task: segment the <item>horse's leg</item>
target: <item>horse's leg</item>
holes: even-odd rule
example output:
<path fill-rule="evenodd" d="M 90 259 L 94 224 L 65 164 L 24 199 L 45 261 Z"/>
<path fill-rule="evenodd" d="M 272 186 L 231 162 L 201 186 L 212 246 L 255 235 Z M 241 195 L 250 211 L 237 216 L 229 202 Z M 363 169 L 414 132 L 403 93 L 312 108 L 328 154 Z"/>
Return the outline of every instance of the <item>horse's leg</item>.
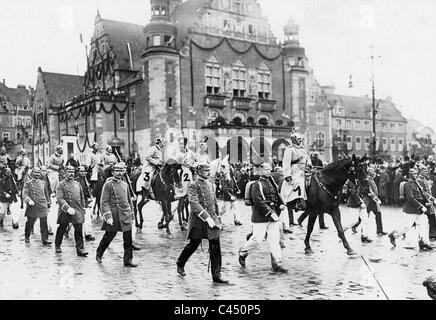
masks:
<path fill-rule="evenodd" d="M 179 200 L 177 209 L 179 225 L 182 231 L 185 231 L 186 229 L 184 225 L 184 216 L 183 218 L 184 212 L 184 200 L 183 198 Z"/>
<path fill-rule="evenodd" d="M 340 211 L 338 207 L 337 207 L 330 213 L 338 233 L 338 237 L 341 239 L 344 246 L 347 251 L 348 256 L 349 255 L 354 255 L 356 254 L 352 248 L 350 246 L 347 240 L 346 239 L 343 228 L 341 222 Z"/>
<path fill-rule="evenodd" d="M 149 199 L 147 197 L 147 191 L 143 188 L 142 188 L 141 193 L 142 197 L 141 200 L 138 205 L 139 219 L 140 219 L 139 224 L 139 229 L 142 230 L 143 226 L 144 219 L 143 218 L 143 208 L 149 201 Z"/>
<path fill-rule="evenodd" d="M 138 213 L 137 204 L 138 206 L 137 200 L 133 200 L 135 201 L 132 201 L 134 213 L 135 225 L 135 226 L 137 230 L 137 232 L 140 232 L 139 227 L 138 220 L 138 216 L 137 218 Z"/>
<path fill-rule="evenodd" d="M 305 240 L 304 241 L 306 247 L 305 248 L 305 252 L 306 254 L 310 254 L 314 252 L 310 246 L 310 238 L 312 231 L 313 233 L 314 224 L 315 224 L 318 213 L 315 211 L 308 211 L 309 219 L 307 227 L 307 231 Z"/>
<path fill-rule="evenodd" d="M 167 234 L 171 236 L 171 232 L 169 226 L 169 225 L 171 221 L 173 216 L 172 217 L 171 206 L 171 201 L 166 201 L 166 208 L 167 212 L 166 217 L 166 230 Z"/>

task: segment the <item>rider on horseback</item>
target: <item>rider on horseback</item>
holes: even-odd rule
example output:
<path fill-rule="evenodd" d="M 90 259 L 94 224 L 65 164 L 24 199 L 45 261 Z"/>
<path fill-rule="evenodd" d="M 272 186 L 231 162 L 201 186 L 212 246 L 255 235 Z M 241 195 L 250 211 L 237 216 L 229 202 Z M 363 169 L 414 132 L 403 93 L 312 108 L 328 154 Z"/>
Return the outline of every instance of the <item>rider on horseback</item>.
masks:
<path fill-rule="evenodd" d="M 60 171 L 64 164 L 64 160 L 62 156 L 63 152 L 63 150 L 62 146 L 58 146 L 56 149 L 55 153 L 50 156 L 47 168 L 49 171 L 49 178 L 52 192 L 56 192 L 56 189 L 59 182 L 59 175 Z"/>
<path fill-rule="evenodd" d="M 4 168 L 8 166 L 8 158 L 6 154 L 7 152 L 6 148 L 3 145 L 0 149 L 0 169 Z"/>
<path fill-rule="evenodd" d="M 147 156 L 145 159 L 146 161 L 143 167 L 142 173 L 138 180 L 144 182 L 142 186 L 139 182 L 138 187 L 136 191 L 141 191 L 140 188 L 142 187 L 146 190 L 150 190 L 151 182 L 154 176 L 160 169 L 164 165 L 163 156 L 163 150 L 165 146 L 165 138 L 157 138 L 155 146 L 151 147 Z"/>
<path fill-rule="evenodd" d="M 21 150 L 16 160 L 16 166 L 15 173 L 17 176 L 17 181 L 21 181 L 24 177 L 23 178 L 23 174 L 26 170 L 26 169 L 30 168 L 31 163 L 29 158 L 25 149 L 21 149 Z"/>
<path fill-rule="evenodd" d="M 103 170 L 105 170 L 110 167 L 111 167 L 115 164 L 118 163 L 118 160 L 115 154 L 114 154 L 111 146 L 108 146 L 107 145 L 105 154 L 102 155 L 104 165 Z"/>
<path fill-rule="evenodd" d="M 194 152 L 187 147 L 187 143 L 188 139 L 185 137 L 179 138 L 179 144 L 180 148 L 178 153 L 176 157 L 176 161 L 182 165 L 182 195 L 187 194 L 188 187 L 191 181 L 194 181 L 193 176 L 195 160 L 195 156 Z"/>
<path fill-rule="evenodd" d="M 305 201 L 307 198 L 305 184 L 305 172 L 311 164 L 311 161 L 302 144 L 302 136 L 298 133 L 295 132 L 291 134 L 291 139 L 292 143 L 289 147 L 285 149 L 283 160 L 283 170 L 286 183 L 283 183 L 281 193 L 282 197 L 286 203 L 295 202 L 295 210 L 306 210 L 306 205 Z"/>

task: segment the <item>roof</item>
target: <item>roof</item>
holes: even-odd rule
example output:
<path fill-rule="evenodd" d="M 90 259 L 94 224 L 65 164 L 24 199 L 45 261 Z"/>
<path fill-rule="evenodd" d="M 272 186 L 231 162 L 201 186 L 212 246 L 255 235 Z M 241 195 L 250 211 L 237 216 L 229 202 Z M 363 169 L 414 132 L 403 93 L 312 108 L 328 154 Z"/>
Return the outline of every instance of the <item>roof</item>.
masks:
<path fill-rule="evenodd" d="M 372 109 L 372 99 L 365 97 L 361 97 L 349 96 L 333 94 L 327 94 L 327 98 L 329 102 L 333 102 L 338 101 L 344 106 L 345 110 L 345 117 L 366 119 L 370 118 L 371 113 Z M 407 121 L 405 117 L 401 113 L 392 101 L 388 100 L 380 100 L 379 109 L 381 113 L 381 118 L 384 120 L 403 121 Z"/>
<path fill-rule="evenodd" d="M 139 64 L 141 59 L 141 55 L 145 49 L 144 31 L 143 33 L 144 26 L 135 24 L 111 20 L 106 19 L 102 19 L 97 23 L 102 23 L 103 28 L 108 35 L 110 44 L 111 45 L 116 56 L 116 61 L 120 69 L 130 69 L 130 62 L 129 53 L 127 47 L 128 42 L 130 45 L 134 67 L 139 68 Z"/>
<path fill-rule="evenodd" d="M 5 98 L 10 101 L 13 105 L 30 105 L 31 101 L 31 96 L 28 90 L 23 86 L 19 86 L 16 88 L 10 88 L 5 85 L 2 83 L 0 83 L 0 98 L 4 99 Z"/>
<path fill-rule="evenodd" d="M 45 72 L 41 71 L 42 77 L 49 100 L 50 104 L 53 106 L 57 106 L 70 99 L 84 92 L 84 77 L 75 75 L 64 74 Z"/>

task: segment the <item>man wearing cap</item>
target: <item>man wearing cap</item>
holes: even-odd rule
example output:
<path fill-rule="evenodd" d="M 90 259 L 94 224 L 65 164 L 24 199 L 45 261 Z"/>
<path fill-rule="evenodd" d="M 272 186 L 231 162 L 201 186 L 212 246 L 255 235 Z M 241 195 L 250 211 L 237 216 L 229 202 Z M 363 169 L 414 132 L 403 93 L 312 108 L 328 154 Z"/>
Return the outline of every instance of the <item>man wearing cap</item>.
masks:
<path fill-rule="evenodd" d="M 85 257 L 89 254 L 84 249 L 84 244 L 82 230 L 82 226 L 84 222 L 86 200 L 80 183 L 74 180 L 75 168 L 72 166 L 67 166 L 64 180 L 58 184 L 56 191 L 56 196 L 59 207 L 58 218 L 57 222 L 59 225 L 56 232 L 55 243 L 55 249 L 56 253 L 62 253 L 61 246 L 64 234 L 67 229 L 69 224 L 72 223 L 74 227 L 74 234 L 75 238 L 77 255 L 81 257 Z"/>
<path fill-rule="evenodd" d="M 85 240 L 90 241 L 94 241 L 95 237 L 92 236 L 91 231 L 91 210 L 90 206 L 92 199 L 92 193 L 88 182 L 86 176 L 86 171 L 83 166 L 79 166 L 77 170 L 78 170 L 78 174 L 76 180 L 81 185 L 86 202 L 85 210 L 85 214 L 83 226 L 84 236 L 85 234 Z"/>
<path fill-rule="evenodd" d="M 148 191 L 150 188 L 151 182 L 156 171 L 162 167 L 164 163 L 163 160 L 163 153 L 165 145 L 165 138 L 157 138 L 155 146 L 151 147 L 145 159 L 146 161 L 143 167 L 142 173 L 137 180 L 145 182 L 141 186 L 141 183 L 138 183 L 136 191 L 140 192 L 142 187 Z"/>
<path fill-rule="evenodd" d="M 93 192 L 96 182 L 98 182 L 98 174 L 99 170 L 103 165 L 103 160 L 101 155 L 99 152 L 100 146 L 96 143 L 95 142 L 92 146 L 92 151 L 90 159 L 89 167 L 91 171 L 90 186 Z"/>
<path fill-rule="evenodd" d="M 48 229 L 47 222 L 48 210 L 51 204 L 50 197 L 45 186 L 44 182 L 40 180 L 40 167 L 34 167 L 31 174 L 31 180 L 24 183 L 23 192 L 23 200 L 27 206 L 26 208 L 25 215 L 27 218 L 25 229 L 25 242 L 30 243 L 30 234 L 37 219 L 40 218 L 40 223 L 41 237 L 43 245 L 50 245 L 52 241 L 48 241 Z"/>
<path fill-rule="evenodd" d="M 176 161 L 182 165 L 182 187 L 181 194 L 186 195 L 189 184 L 193 181 L 193 172 L 192 172 L 195 161 L 195 155 L 187 146 L 187 139 L 188 138 L 184 137 L 179 140 L 179 145 L 180 149 L 176 156 Z"/>
<path fill-rule="evenodd" d="M 305 185 L 305 170 L 311 165 L 311 161 L 302 144 L 302 136 L 298 133 L 292 133 L 291 138 L 292 144 L 285 149 L 283 160 L 283 168 L 285 180 L 282 187 L 281 192 L 282 197 L 288 206 L 295 207 L 295 209 L 303 211 L 306 209 L 305 200 L 307 200 Z"/>
<path fill-rule="evenodd" d="M 199 152 L 196 153 L 195 158 L 195 162 L 198 163 L 210 163 L 209 156 L 207 152 L 207 145 L 205 142 L 201 142 L 203 143 L 200 143 L 200 148 Z"/>
<path fill-rule="evenodd" d="M 8 165 L 9 160 L 7 156 L 7 151 L 5 147 L 3 146 L 1 147 L 0 148 L 0 169 L 3 168 L 7 167 Z"/>
<path fill-rule="evenodd" d="M 0 167 L 0 228 L 4 228 L 4 219 L 7 213 L 10 212 L 10 208 L 12 203 L 17 202 L 17 194 L 19 193 L 16 185 L 13 179 L 11 169 L 8 167 Z M 12 225 L 14 229 L 18 229 L 18 211 L 13 209 L 12 216 Z"/>
<path fill-rule="evenodd" d="M 435 210 L 434 206 L 436 205 L 436 199 L 432 195 L 431 191 L 430 176 L 430 171 L 426 166 L 422 166 L 419 171 L 419 175 L 417 181 L 417 182 L 425 193 L 427 201 L 430 205 L 428 206 L 429 214 L 427 214 L 429 226 L 429 236 L 430 240 L 436 240 L 436 227 Z"/>
<path fill-rule="evenodd" d="M 23 173 L 24 173 L 26 169 L 30 168 L 31 164 L 30 160 L 25 149 L 21 149 L 21 150 L 16 160 L 15 161 L 16 166 L 15 173 L 17 177 L 17 181 L 21 181 L 24 177 L 23 178 Z"/>
<path fill-rule="evenodd" d="M 254 251 L 267 235 L 267 240 L 269 245 L 272 267 L 274 272 L 287 273 L 286 269 L 282 267 L 282 259 L 280 243 L 280 220 L 279 216 L 281 212 L 281 205 L 284 205 L 280 199 L 278 187 L 271 175 L 272 166 L 268 163 L 263 163 L 260 167 L 260 177 L 258 181 L 252 185 L 252 197 L 253 201 L 251 222 L 253 223 L 253 234 L 245 244 L 239 249 L 239 262 L 243 268 L 246 266 L 246 259 L 249 254 Z"/>
<path fill-rule="evenodd" d="M 429 240 L 428 233 L 428 220 L 426 216 L 429 212 L 431 204 L 427 200 L 420 185 L 417 183 L 418 173 L 417 169 L 411 168 L 409 171 L 409 180 L 404 187 L 406 201 L 404 205 L 403 210 L 407 215 L 408 220 L 406 226 L 399 230 L 395 230 L 389 234 L 390 241 L 395 248 L 396 244 L 396 239 L 401 236 L 405 237 L 407 233 L 412 226 L 415 226 L 418 234 L 420 251 L 431 251 L 433 248 L 428 244 Z"/>
<path fill-rule="evenodd" d="M 222 255 L 221 257 L 220 239 L 221 221 L 214 187 L 210 180 L 210 167 L 208 163 L 197 164 L 197 180 L 190 184 L 188 191 L 188 195 L 191 211 L 189 216 L 188 233 L 188 238 L 190 241 L 185 247 L 177 260 L 177 272 L 182 276 L 186 276 L 184 268 L 188 260 L 197 249 L 201 243 L 203 239 L 208 239 L 211 265 L 212 279 L 214 283 L 225 284 L 229 282 L 221 277 Z"/>
<path fill-rule="evenodd" d="M 110 166 L 114 165 L 114 164 L 118 163 L 118 160 L 115 154 L 114 154 L 111 146 L 107 146 L 106 149 L 106 150 L 102 157 L 103 159 L 103 168 L 104 170 Z"/>
<path fill-rule="evenodd" d="M 47 193 L 54 199 L 55 195 L 56 190 L 52 190 L 51 187 L 50 181 L 48 177 L 47 169 L 45 166 L 41 166 L 40 169 L 40 174 L 39 179 L 44 182 L 45 188 L 47 189 Z M 57 213 L 55 206 L 51 206 L 49 210 L 49 213 L 47 218 L 48 230 L 49 235 L 53 235 L 53 231 L 56 227 Z"/>
<path fill-rule="evenodd" d="M 101 198 L 101 209 L 104 221 L 102 227 L 105 233 L 96 251 L 96 259 L 98 263 L 102 263 L 102 258 L 105 251 L 115 237 L 118 231 L 123 232 L 124 252 L 123 262 L 125 267 L 137 267 L 137 264 L 132 263 L 133 255 L 132 224 L 133 208 L 131 197 L 130 198 L 128 185 L 123 179 L 126 169 L 125 162 L 121 162 L 114 165 L 112 168 L 113 177 L 108 178 L 103 186 Z"/>

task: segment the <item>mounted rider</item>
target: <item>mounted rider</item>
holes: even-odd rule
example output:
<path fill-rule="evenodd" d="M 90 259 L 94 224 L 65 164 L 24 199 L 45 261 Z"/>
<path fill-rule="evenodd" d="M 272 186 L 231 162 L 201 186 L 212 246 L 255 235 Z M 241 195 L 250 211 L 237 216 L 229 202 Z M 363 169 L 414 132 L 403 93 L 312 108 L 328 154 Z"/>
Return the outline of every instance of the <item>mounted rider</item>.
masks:
<path fill-rule="evenodd" d="M 305 185 L 305 171 L 311 167 L 311 161 L 302 144 L 302 137 L 299 133 L 295 132 L 291 134 L 292 144 L 285 149 L 283 160 L 283 170 L 285 181 L 282 186 L 281 195 L 284 200 L 287 204 L 295 201 L 295 210 L 305 210 L 307 197 Z"/>
<path fill-rule="evenodd" d="M 176 156 L 176 161 L 182 165 L 182 180 L 181 178 L 182 186 L 182 196 L 187 194 L 189 184 L 194 180 L 193 175 L 194 177 L 194 172 L 195 156 L 194 152 L 188 148 L 187 149 L 187 144 L 188 140 L 185 136 L 179 139 L 179 144 L 180 148 Z"/>
<path fill-rule="evenodd" d="M 102 157 L 103 165 L 103 170 L 105 170 L 109 167 L 113 166 L 114 164 L 118 163 L 118 160 L 115 154 L 114 154 L 111 146 L 107 146 L 106 149 L 106 150 Z"/>
<path fill-rule="evenodd" d="M 9 160 L 7 156 L 7 151 L 5 147 L 3 145 L 0 149 L 0 171 L 3 168 L 7 167 L 8 165 Z"/>
<path fill-rule="evenodd" d="M 103 161 L 102 156 L 99 152 L 100 147 L 98 143 L 94 143 L 92 146 L 92 153 L 90 159 L 89 170 L 91 170 L 90 185 L 93 192 L 94 192 L 94 187 L 96 183 L 97 181 L 98 183 L 98 176 L 99 170 L 103 165 Z"/>
<path fill-rule="evenodd" d="M 31 163 L 29 158 L 25 149 L 23 149 L 25 148 L 21 149 L 19 154 L 15 162 L 16 162 L 16 166 L 15 173 L 17 177 L 17 181 L 21 181 L 24 177 L 23 174 L 26 170 L 30 168 Z"/>
<path fill-rule="evenodd" d="M 63 150 L 62 146 L 58 146 L 56 149 L 55 153 L 50 156 L 47 167 L 48 171 L 48 175 L 50 183 L 51 189 L 54 193 L 56 190 L 57 186 L 59 182 L 59 174 L 62 169 L 64 165 L 64 160 L 62 156 L 63 152 Z"/>
<path fill-rule="evenodd" d="M 208 156 L 207 149 L 207 145 L 205 142 L 201 142 L 203 143 L 200 143 L 200 151 L 195 154 L 195 161 L 197 164 L 202 163 L 210 163 L 209 154 Z"/>
<path fill-rule="evenodd" d="M 145 159 L 146 161 L 143 167 L 142 173 L 138 179 L 138 181 L 144 181 L 143 186 L 139 182 L 136 191 L 141 191 L 141 186 L 146 190 L 150 190 L 151 182 L 155 174 L 160 170 L 164 163 L 163 158 L 163 153 L 166 142 L 164 138 L 157 138 L 156 141 L 155 146 L 151 147 L 148 154 Z"/>

